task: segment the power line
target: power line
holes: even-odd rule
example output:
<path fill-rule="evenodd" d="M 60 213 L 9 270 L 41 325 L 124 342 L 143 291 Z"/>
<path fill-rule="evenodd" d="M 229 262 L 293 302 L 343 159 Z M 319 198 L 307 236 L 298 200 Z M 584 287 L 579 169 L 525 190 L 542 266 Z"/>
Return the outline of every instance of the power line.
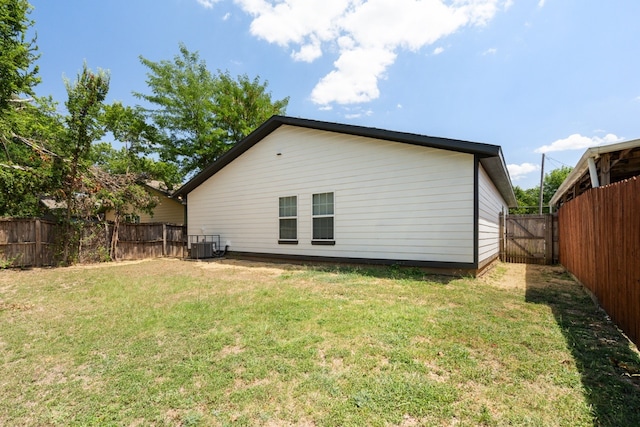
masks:
<path fill-rule="evenodd" d="M 570 167 L 574 167 L 572 166 L 567 164 L 556 159 L 552 158 L 550 158 L 547 154 L 546 159 L 547 160 L 549 160 L 556 164 L 558 164 L 562 166 Z"/>

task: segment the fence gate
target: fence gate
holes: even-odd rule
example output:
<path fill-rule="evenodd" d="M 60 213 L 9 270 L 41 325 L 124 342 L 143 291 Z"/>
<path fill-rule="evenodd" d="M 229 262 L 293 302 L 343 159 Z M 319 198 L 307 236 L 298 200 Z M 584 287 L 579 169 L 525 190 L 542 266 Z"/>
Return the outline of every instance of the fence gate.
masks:
<path fill-rule="evenodd" d="M 541 264 L 550 264 L 557 263 L 557 216 L 549 214 L 542 215 L 510 215 L 502 217 L 502 223 L 504 232 L 501 247 L 501 261 L 512 263 Z"/>

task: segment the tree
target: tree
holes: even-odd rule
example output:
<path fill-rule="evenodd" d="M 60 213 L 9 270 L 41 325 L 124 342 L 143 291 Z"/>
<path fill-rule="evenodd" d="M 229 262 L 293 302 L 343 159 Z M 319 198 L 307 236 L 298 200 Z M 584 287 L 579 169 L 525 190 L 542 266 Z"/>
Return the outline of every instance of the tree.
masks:
<path fill-rule="evenodd" d="M 50 142 L 60 138 L 64 130 L 60 115 L 55 111 L 56 107 L 52 100 L 47 98 L 35 98 L 34 102 L 21 105 L 17 111 L 8 110 L 4 117 L 10 116 L 10 123 L 5 132 L 0 132 L 3 149 L 0 155 L 0 216 L 28 217 L 41 215 L 43 211 L 39 201 L 39 195 L 50 193 L 60 186 L 54 166 L 59 158 Z"/>
<path fill-rule="evenodd" d="M 226 147 L 242 140 L 269 118 L 276 114 L 284 114 L 288 103 L 288 98 L 272 101 L 271 94 L 267 92 L 267 82 L 261 84 L 258 76 L 252 80 L 245 74 L 237 77 L 237 81 L 233 79 L 228 72 L 223 73 L 219 72 L 215 108 L 215 123 L 219 129 L 226 131 L 224 142 Z"/>
<path fill-rule="evenodd" d="M 90 150 L 92 143 L 104 135 L 105 131 L 99 119 L 109 87 L 109 75 L 106 71 L 100 70 L 96 73 L 90 70 L 85 63 L 82 70 L 74 82 L 66 81 L 68 99 L 65 104 L 69 115 L 65 116 L 66 134 L 59 149 L 63 159 L 58 165 L 62 184 L 60 189 L 59 198 L 65 201 L 65 216 L 63 220 L 66 228 L 63 245 L 63 262 L 71 263 L 71 251 L 72 237 L 76 234 L 72 232 L 72 217 L 81 212 L 91 208 L 86 195 L 85 187 L 89 184 L 86 173 L 90 165 Z"/>
<path fill-rule="evenodd" d="M 574 168 L 567 166 L 563 166 L 553 170 L 547 174 L 545 176 L 543 183 L 543 200 L 545 204 L 548 204 L 553 196 L 564 181 Z"/>
<path fill-rule="evenodd" d="M 514 208 L 509 211 L 512 214 L 526 214 L 537 213 L 538 209 L 539 199 L 539 187 L 535 187 L 528 189 L 523 189 L 519 186 L 515 186 L 514 191 L 518 204 L 518 208 Z"/>
<path fill-rule="evenodd" d="M 212 74 L 196 52 L 190 52 L 184 44 L 179 44 L 180 54 L 175 56 L 172 61 L 164 60 L 155 62 L 140 56 L 141 63 L 148 68 L 147 81 L 151 94 L 133 93 L 137 97 L 149 103 L 153 107 L 146 110 L 149 118 L 164 135 L 152 146 L 159 154 L 161 160 L 176 163 L 183 178 L 196 173 L 223 154 L 273 114 L 283 114 L 288 103 L 288 98 L 273 102 L 267 90 L 267 83 L 260 83 L 259 77 L 251 80 L 246 76 L 239 77 L 237 81 L 231 78 L 228 73 Z"/>
<path fill-rule="evenodd" d="M 91 153 L 92 164 L 98 167 L 104 171 L 114 175 L 118 175 L 132 173 L 138 175 L 140 180 L 152 179 L 161 181 L 165 183 L 170 190 L 180 183 L 180 175 L 176 166 L 173 164 L 156 160 L 148 156 L 135 156 L 126 146 L 119 149 L 114 148 L 112 144 L 108 142 L 100 142 L 92 146 Z"/>
<path fill-rule="evenodd" d="M 33 25 L 33 21 L 29 19 L 28 15 L 33 7 L 25 0 L 0 0 L 0 115 L 14 104 L 24 102 L 17 97 L 21 95 L 33 95 L 33 88 L 39 81 L 38 74 L 38 67 L 33 64 L 39 56 L 35 53 L 37 49 L 34 39 L 27 41 L 26 36 L 27 30 Z"/>
<path fill-rule="evenodd" d="M 519 207 L 515 209 L 511 209 L 509 213 L 516 214 L 529 214 L 538 212 L 540 188 L 538 186 L 525 190 L 516 185 L 514 191 Z M 545 175 L 543 182 L 543 207 L 547 206 L 556 191 L 572 170 L 572 167 L 564 166 L 560 168 L 555 169 Z"/>
<path fill-rule="evenodd" d="M 39 82 L 38 67 L 34 64 L 38 57 L 35 39 L 27 40 L 27 32 L 34 22 L 27 17 L 33 8 L 26 0 L 0 0 L 0 144 L 0 212 L 0 216 L 31 216 L 39 213 L 38 194 L 52 185 L 50 177 L 52 153 L 45 145 L 50 133 L 55 133 L 60 129 L 57 115 L 54 111 L 54 105 L 51 99 L 33 97 L 33 87 Z"/>
<path fill-rule="evenodd" d="M 170 188 L 180 183 L 181 179 L 176 165 L 149 157 L 151 146 L 162 137 L 156 127 L 147 123 L 143 111 L 138 108 L 123 106 L 119 101 L 104 107 L 103 121 L 106 130 L 114 136 L 115 140 L 123 144 L 122 148 L 116 151 L 110 143 L 104 142 L 92 146 L 92 156 L 94 164 L 100 166 L 103 170 L 113 174 L 126 174 L 130 172 L 146 176 L 147 179 L 156 179 L 162 181 Z"/>
<path fill-rule="evenodd" d="M 114 216 L 109 253 L 112 260 L 117 260 L 117 247 L 119 239 L 119 228 L 123 218 L 127 215 L 137 214 L 141 212 L 151 213 L 153 209 L 158 203 L 158 199 L 139 184 L 141 178 L 139 174 L 132 173 L 114 174 L 106 172 L 98 167 L 94 167 L 90 169 L 95 185 L 95 190 L 92 194 L 92 197 L 94 206 L 99 206 L 101 210 L 111 210 Z"/>

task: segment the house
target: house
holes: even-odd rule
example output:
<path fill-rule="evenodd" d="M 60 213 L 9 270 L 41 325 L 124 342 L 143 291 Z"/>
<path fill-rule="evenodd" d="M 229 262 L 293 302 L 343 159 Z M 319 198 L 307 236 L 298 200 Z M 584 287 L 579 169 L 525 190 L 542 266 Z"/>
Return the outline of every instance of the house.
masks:
<path fill-rule="evenodd" d="M 582 156 L 575 167 L 563 182 L 551 199 L 549 205 L 553 208 L 557 209 L 563 204 L 577 197 L 589 189 L 617 182 L 640 175 L 640 139 L 613 144 L 588 148 Z"/>
<path fill-rule="evenodd" d="M 500 235 L 499 216 L 517 204 L 500 146 L 281 116 L 274 116 L 173 194 L 187 200 L 188 235 L 217 235 L 235 256 L 302 261 L 318 261 L 407 265 L 454 271 L 477 272 L 498 257 Z"/>
<path fill-rule="evenodd" d="M 142 184 L 148 192 L 157 197 L 158 201 L 157 205 L 154 207 L 152 215 L 142 212 L 135 216 L 135 218 L 131 218 L 131 222 L 142 223 L 168 223 L 178 225 L 184 225 L 185 221 L 185 208 L 179 200 L 172 197 L 172 192 L 163 182 L 155 180 L 148 180 Z M 114 215 L 113 211 L 107 211 L 104 218 L 108 221 L 114 221 Z"/>

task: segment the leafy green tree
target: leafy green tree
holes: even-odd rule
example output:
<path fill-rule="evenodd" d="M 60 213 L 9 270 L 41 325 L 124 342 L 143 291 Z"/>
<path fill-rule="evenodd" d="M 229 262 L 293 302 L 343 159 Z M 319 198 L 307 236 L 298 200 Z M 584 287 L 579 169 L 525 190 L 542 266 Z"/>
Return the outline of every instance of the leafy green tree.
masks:
<path fill-rule="evenodd" d="M 141 63 L 148 68 L 147 78 L 150 94 L 134 92 L 135 96 L 152 105 L 147 111 L 150 120 L 165 134 L 153 146 L 162 161 L 175 162 L 183 177 L 195 174 L 216 159 L 272 115 L 283 114 L 288 103 L 288 98 L 273 102 L 267 90 L 267 83 L 260 83 L 259 78 L 252 80 L 244 75 L 235 80 L 227 73 L 212 74 L 196 52 L 190 52 L 183 43 L 179 45 L 180 53 L 172 59 L 155 62 L 140 56 Z"/>
<path fill-rule="evenodd" d="M 514 191 L 516 198 L 518 202 L 518 208 L 508 210 L 512 214 L 530 214 L 538 212 L 539 196 L 539 188 L 535 187 L 528 189 L 523 189 L 519 186 L 515 186 Z"/>
<path fill-rule="evenodd" d="M 39 82 L 38 69 L 35 63 L 38 57 L 35 39 L 27 40 L 27 32 L 34 22 L 27 17 L 33 8 L 26 0 L 0 0 L 0 145 L 0 216 L 30 216 L 39 214 L 38 194 L 50 188 L 52 184 L 50 177 L 52 154 L 45 142 L 61 128 L 52 99 L 33 97 L 33 87 Z"/>
<path fill-rule="evenodd" d="M 113 174 L 96 167 L 90 169 L 95 185 L 95 190 L 92 194 L 91 200 L 94 206 L 99 206 L 102 211 L 110 210 L 113 214 L 113 230 L 110 243 L 109 254 L 112 260 L 117 260 L 117 249 L 119 238 L 119 228 L 125 216 L 137 214 L 141 212 L 152 213 L 153 208 L 157 205 L 158 199 L 139 184 L 140 178 L 139 174 L 131 173 Z"/>
<path fill-rule="evenodd" d="M 165 162 L 150 157 L 151 146 L 162 137 L 156 127 L 147 123 L 144 114 L 140 109 L 124 106 L 118 102 L 110 105 L 106 105 L 104 109 L 103 122 L 107 131 L 111 133 L 117 141 L 123 144 L 122 148 L 117 150 L 109 143 L 103 142 L 96 144 L 92 147 L 92 155 L 94 164 L 98 165 L 104 170 L 113 174 L 125 174 L 130 172 L 138 174 L 149 179 L 155 179 L 165 182 L 169 188 L 180 183 L 181 179 L 176 164 Z"/>
<path fill-rule="evenodd" d="M 92 143 L 102 137 L 105 131 L 99 120 L 102 112 L 103 104 L 109 89 L 109 74 L 105 71 L 92 72 L 85 63 L 82 70 L 74 82 L 66 80 L 68 99 L 65 104 L 67 108 L 68 114 L 65 118 L 66 129 L 65 136 L 59 148 L 63 158 L 58 164 L 56 169 L 60 172 L 61 186 L 58 198 L 65 201 L 65 216 L 63 220 L 66 230 L 63 243 L 63 263 L 72 263 L 72 247 L 73 239 L 77 234 L 73 228 L 72 217 L 85 216 L 91 209 L 91 205 L 86 188 L 90 184 L 87 174 L 90 165 L 90 151 Z"/>
<path fill-rule="evenodd" d="M 272 101 L 271 94 L 267 91 L 268 83 L 261 83 L 258 77 L 251 80 L 246 74 L 238 76 L 235 81 L 228 72 L 222 73 L 218 71 L 218 81 L 215 102 L 215 123 L 218 128 L 225 131 L 223 143 L 226 147 L 242 140 L 273 115 L 285 113 L 288 102 L 288 98 Z"/>
<path fill-rule="evenodd" d="M 532 188 L 526 189 L 516 186 L 514 190 L 519 207 L 515 209 L 510 209 L 510 213 L 515 214 L 537 214 L 539 210 L 539 202 L 540 188 L 537 186 Z M 554 170 L 545 175 L 543 182 L 543 209 L 547 207 L 549 202 L 559 187 L 573 169 L 567 166 L 562 167 Z"/>
<path fill-rule="evenodd" d="M 27 17 L 33 8 L 26 0 L 0 0 L 0 115 L 14 104 L 24 102 L 17 97 L 21 95 L 33 95 L 33 88 L 39 81 L 38 68 L 34 63 L 38 58 L 35 38 L 27 41 L 27 32 L 34 22 Z"/>
<path fill-rule="evenodd" d="M 545 176 L 543 183 L 543 201 L 547 206 L 553 196 L 560 186 L 571 172 L 574 168 L 567 166 L 563 166 L 553 170 L 547 174 Z"/>
<path fill-rule="evenodd" d="M 118 149 L 114 148 L 112 144 L 108 142 L 101 142 L 93 145 L 91 153 L 92 163 L 104 171 L 116 175 L 120 175 L 130 173 L 137 174 L 140 180 L 152 179 L 162 181 L 171 189 L 180 183 L 180 175 L 176 165 L 171 163 L 159 161 L 148 156 L 132 155 L 131 150 L 126 147 Z"/>
<path fill-rule="evenodd" d="M 59 160 L 59 156 L 54 150 L 49 141 L 55 140 L 63 134 L 63 127 L 60 115 L 55 110 L 55 105 L 49 98 L 36 98 L 33 103 L 23 104 L 18 111 L 7 110 L 5 117 L 11 115 L 11 125 L 6 132 L 0 134 L 4 150 L 0 154 L 0 216 L 27 217 L 43 215 L 43 209 L 39 202 L 40 195 L 50 193 L 56 189 L 60 183 L 56 176 L 54 166 Z"/>

